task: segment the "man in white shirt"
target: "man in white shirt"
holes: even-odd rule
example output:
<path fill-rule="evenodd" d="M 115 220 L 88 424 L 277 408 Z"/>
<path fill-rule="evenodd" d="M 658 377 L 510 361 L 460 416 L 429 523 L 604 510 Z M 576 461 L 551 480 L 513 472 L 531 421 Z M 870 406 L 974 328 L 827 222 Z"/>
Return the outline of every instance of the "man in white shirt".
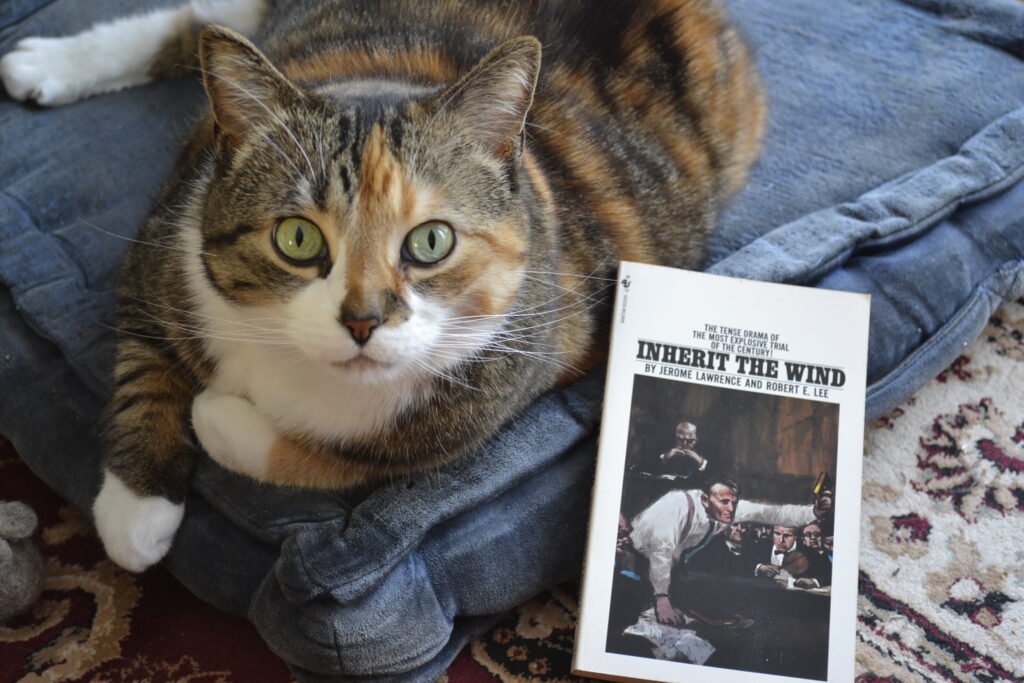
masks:
<path fill-rule="evenodd" d="M 634 548 L 649 560 L 649 576 L 655 599 L 655 616 L 659 622 L 680 626 L 684 623 L 682 612 L 673 605 L 669 597 L 669 589 L 673 568 L 682 564 L 735 521 L 802 526 L 815 519 L 812 505 L 779 505 L 756 503 L 739 499 L 739 486 L 732 480 L 722 477 L 712 477 L 706 480 L 702 490 L 672 490 L 657 500 L 633 519 L 631 538 Z"/>

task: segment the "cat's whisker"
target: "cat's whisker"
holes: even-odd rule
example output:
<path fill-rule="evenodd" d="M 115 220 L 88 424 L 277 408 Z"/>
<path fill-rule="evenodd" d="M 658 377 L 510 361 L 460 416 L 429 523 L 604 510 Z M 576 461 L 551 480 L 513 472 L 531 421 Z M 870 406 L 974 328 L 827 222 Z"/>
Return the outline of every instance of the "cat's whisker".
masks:
<path fill-rule="evenodd" d="M 550 346 L 550 341 L 538 339 L 540 332 L 530 332 L 529 334 L 507 333 L 468 336 L 460 335 L 443 335 L 441 344 L 448 348 L 468 349 L 473 350 L 484 349 L 502 344 L 519 344 L 533 346 Z M 550 353 L 564 353 L 559 351 Z"/>
<path fill-rule="evenodd" d="M 468 329 L 474 329 L 476 324 L 483 322 L 509 320 L 520 318 L 531 318 L 559 311 L 572 306 L 575 302 L 557 309 L 535 310 L 543 306 L 547 306 L 567 296 L 563 294 L 543 302 L 528 307 L 512 309 L 507 312 L 495 314 L 483 314 L 453 317 L 443 323 L 445 325 L 468 324 Z"/>
<path fill-rule="evenodd" d="M 529 356 L 541 359 L 551 359 L 557 361 L 561 355 L 565 357 L 566 353 L 561 351 L 539 351 L 500 344 L 495 344 L 480 350 L 479 354 L 466 359 L 466 362 L 492 362 L 506 356 L 513 354 L 517 354 Z M 498 354 L 490 357 L 482 355 L 484 352 Z"/>
<path fill-rule="evenodd" d="M 555 130 L 535 123 L 526 122 L 525 126 L 545 131 L 551 133 L 560 137 L 562 137 L 562 134 Z"/>
<path fill-rule="evenodd" d="M 180 252 L 188 254 L 193 254 L 192 250 L 182 247 L 173 245 L 147 241 L 125 236 L 111 231 L 105 230 L 84 219 L 79 219 L 78 222 L 96 231 L 125 241 L 156 248 Z M 215 255 L 201 251 L 197 253 L 207 256 L 215 257 Z"/>
<path fill-rule="evenodd" d="M 260 344 L 270 347 L 276 346 L 283 347 L 284 345 L 280 341 L 233 337 L 225 335 L 218 335 L 210 334 L 204 330 L 194 331 L 190 334 L 170 335 L 160 335 L 150 334 L 113 326 L 102 323 L 103 326 L 116 332 L 136 337 L 166 341 L 206 340 L 213 339 L 237 343 L 249 343 Z M 190 330 L 179 330 L 183 332 L 190 332 Z"/>
<path fill-rule="evenodd" d="M 549 286 L 566 293 L 579 293 L 582 287 L 586 286 L 591 281 L 606 283 L 596 290 L 595 294 L 603 292 L 609 287 L 616 283 L 616 279 L 605 278 L 592 275 L 575 275 L 564 273 L 543 273 L 532 271 L 523 271 L 524 279 L 529 281 L 538 283 Z M 567 287 L 555 280 L 548 279 L 544 277 L 537 277 L 541 275 L 555 276 L 556 278 L 569 277 L 573 277 L 575 282 L 573 286 Z"/>
<path fill-rule="evenodd" d="M 479 389 L 456 377 L 419 359 L 413 358 L 413 364 L 426 371 L 433 376 L 438 377 L 471 391 L 479 391 Z M 429 352 L 423 355 L 434 355 Z"/>
<path fill-rule="evenodd" d="M 598 276 L 592 274 L 586 275 L 571 273 L 551 271 L 523 270 L 522 273 L 533 275 L 553 275 L 561 277 L 570 277 L 585 280 L 594 280 L 610 282 L 616 282 L 618 278 L 609 278 Z"/>
<path fill-rule="evenodd" d="M 111 330 L 119 334 L 123 334 L 134 337 L 162 341 L 173 341 L 200 340 L 206 338 L 202 335 L 171 336 L 163 335 L 148 334 L 134 330 L 127 329 L 123 327 L 117 327 L 109 325 L 105 323 L 97 323 L 101 326 Z"/>
<path fill-rule="evenodd" d="M 313 127 L 316 138 L 316 145 L 320 163 L 321 178 L 323 183 L 327 184 L 328 174 L 324 153 L 323 136 L 323 130 L 327 127 L 326 114 L 324 110 L 320 110 L 318 119 L 319 125 Z"/>
<path fill-rule="evenodd" d="M 203 325 L 166 319 L 144 309 L 137 309 L 138 314 L 145 315 L 145 319 L 130 318 L 122 314 L 120 318 L 126 320 L 136 320 L 142 322 L 155 322 L 164 327 L 200 334 L 205 334 L 209 333 L 209 328 Z M 246 329 L 234 331 L 227 329 L 227 333 L 239 332 L 231 336 L 258 341 L 263 341 L 273 339 L 288 341 L 288 336 L 282 331 L 266 328 L 255 328 L 251 330 Z"/>
<path fill-rule="evenodd" d="M 499 355 L 488 358 L 481 356 L 477 356 L 473 362 L 486 362 L 500 360 L 505 357 L 515 354 L 529 357 L 534 359 L 560 368 L 566 370 L 571 370 L 579 372 L 579 369 L 564 361 L 556 357 L 559 355 L 564 355 L 560 352 L 543 352 L 533 351 L 526 349 L 498 345 L 485 350 Z"/>
<path fill-rule="evenodd" d="M 265 321 L 285 323 L 289 322 L 288 318 L 263 317 L 259 318 L 253 318 L 246 321 L 235 320 L 209 315 L 196 310 L 188 310 L 135 297 L 125 297 L 126 299 L 135 301 L 143 305 L 159 308 L 174 312 L 179 313 L 188 318 L 193 318 L 202 319 L 246 327 L 259 331 L 272 332 L 280 332 L 280 330 L 259 325 L 256 325 L 254 321 Z"/>
<path fill-rule="evenodd" d="M 586 313 L 595 308 L 602 305 L 608 305 L 608 302 L 603 300 L 596 300 L 589 305 L 582 308 L 582 309 L 561 317 L 550 320 L 546 320 L 535 324 L 522 327 L 508 328 L 516 333 L 528 330 L 541 329 L 557 325 L 576 316 Z"/>
<path fill-rule="evenodd" d="M 282 336 L 255 336 L 247 334 L 231 334 L 231 332 L 215 334 L 205 328 L 182 325 L 156 319 L 144 319 L 122 318 L 122 320 L 140 322 L 159 322 L 169 332 L 182 333 L 178 336 L 166 336 L 165 339 L 216 339 L 227 341 L 265 345 L 275 345 L 284 347 L 290 345 L 290 340 Z"/>
<path fill-rule="evenodd" d="M 441 324 L 443 331 L 464 329 L 473 330 L 473 326 L 466 326 L 466 323 L 478 322 L 484 320 L 496 320 L 517 322 L 522 318 L 538 319 L 578 307 L 583 309 L 566 317 L 561 317 L 551 321 L 544 321 L 537 323 L 536 327 L 550 326 L 580 313 L 588 311 L 596 306 L 609 304 L 607 299 L 599 296 L 604 288 L 592 295 L 581 298 L 566 305 L 550 309 L 526 313 L 527 308 L 519 312 L 477 316 L 465 316 L 448 320 Z M 548 305 L 565 295 L 561 295 L 539 305 Z M 507 327 L 503 329 L 516 329 L 521 330 L 530 329 L 534 326 L 524 327 Z"/>
<path fill-rule="evenodd" d="M 613 284 L 606 284 L 599 288 L 593 293 L 585 296 L 581 296 L 578 300 L 561 307 L 545 310 L 534 310 L 544 306 L 549 305 L 571 294 L 579 293 L 576 289 L 561 288 L 564 292 L 546 301 L 528 307 L 516 309 L 509 312 L 497 314 L 486 314 L 467 316 L 459 316 L 448 319 L 444 324 L 482 321 L 500 319 L 509 319 L 517 317 L 532 317 L 556 313 L 583 302 L 594 301 L 606 301 L 601 295 Z"/>
<path fill-rule="evenodd" d="M 454 340 L 450 339 L 450 335 L 444 335 L 441 342 L 431 350 L 432 354 L 464 362 L 492 362 L 514 353 L 528 356 L 564 369 L 579 371 L 574 366 L 559 359 L 558 357 L 568 355 L 563 351 L 551 349 L 549 343 L 541 344 L 542 350 L 524 348 L 522 344 L 529 345 L 540 344 L 526 335 L 502 335 L 474 335 L 481 343 L 474 343 L 461 338 Z M 474 355 L 464 359 L 458 359 L 445 352 L 455 351 L 460 349 L 474 351 Z"/>

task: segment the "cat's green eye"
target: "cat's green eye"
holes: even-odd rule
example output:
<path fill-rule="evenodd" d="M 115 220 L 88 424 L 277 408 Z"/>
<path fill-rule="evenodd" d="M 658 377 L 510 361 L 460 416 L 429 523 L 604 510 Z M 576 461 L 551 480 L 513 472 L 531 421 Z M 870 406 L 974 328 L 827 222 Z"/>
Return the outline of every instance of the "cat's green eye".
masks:
<path fill-rule="evenodd" d="M 404 249 L 409 259 L 419 264 L 430 265 L 438 262 L 445 258 L 453 249 L 455 242 L 454 230 L 447 224 L 437 221 L 428 221 L 411 230 L 405 240 Z"/>
<path fill-rule="evenodd" d="M 273 235 L 273 243 L 279 254 L 287 260 L 298 265 L 306 265 L 310 262 L 321 258 L 325 252 L 323 236 L 319 228 L 308 220 L 293 217 L 284 219 L 275 227 Z"/>

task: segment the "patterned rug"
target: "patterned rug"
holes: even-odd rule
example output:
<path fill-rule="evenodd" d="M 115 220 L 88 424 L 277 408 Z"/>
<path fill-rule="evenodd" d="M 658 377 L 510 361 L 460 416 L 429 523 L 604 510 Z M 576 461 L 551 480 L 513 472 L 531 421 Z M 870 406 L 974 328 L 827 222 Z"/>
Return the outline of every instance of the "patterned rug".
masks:
<path fill-rule="evenodd" d="M 866 437 L 861 535 L 858 663 L 865 681 L 1024 681 L 1024 301 L 1003 305 L 981 336 L 954 363 L 907 402 L 874 425 Z"/>
<path fill-rule="evenodd" d="M 865 443 L 857 672 L 859 682 L 920 681 L 1024 681 L 1024 299 L 1003 306 L 982 335 L 943 373 L 869 430 Z M 0 682 L 141 681 L 193 681 L 207 683 L 293 680 L 285 666 L 265 647 L 249 623 L 206 606 L 158 568 L 137 577 L 119 570 L 106 559 L 91 527 L 81 514 L 55 496 L 19 461 L 9 445 L 0 445 L 0 500 L 22 500 L 38 511 L 49 572 L 42 599 L 32 612 L 0 628 Z M 464 650 L 443 679 L 450 683 L 473 683 L 495 680 L 530 683 L 578 680 L 569 675 L 577 599 L 576 586 L 563 586 L 533 598 Z"/>

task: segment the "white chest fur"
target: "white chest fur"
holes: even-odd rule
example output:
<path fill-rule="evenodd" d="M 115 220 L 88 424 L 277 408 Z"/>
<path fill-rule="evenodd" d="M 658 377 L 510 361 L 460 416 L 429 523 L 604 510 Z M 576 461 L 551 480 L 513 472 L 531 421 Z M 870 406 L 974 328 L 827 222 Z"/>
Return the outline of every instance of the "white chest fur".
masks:
<path fill-rule="evenodd" d="M 207 346 L 219 363 L 211 388 L 220 393 L 247 397 L 265 417 L 282 431 L 298 431 L 341 442 L 360 437 L 392 421 L 409 403 L 416 390 L 408 381 L 394 380 L 378 383 L 350 379 L 345 373 L 305 359 L 290 358 L 256 343 L 229 342 L 213 339 Z"/>

